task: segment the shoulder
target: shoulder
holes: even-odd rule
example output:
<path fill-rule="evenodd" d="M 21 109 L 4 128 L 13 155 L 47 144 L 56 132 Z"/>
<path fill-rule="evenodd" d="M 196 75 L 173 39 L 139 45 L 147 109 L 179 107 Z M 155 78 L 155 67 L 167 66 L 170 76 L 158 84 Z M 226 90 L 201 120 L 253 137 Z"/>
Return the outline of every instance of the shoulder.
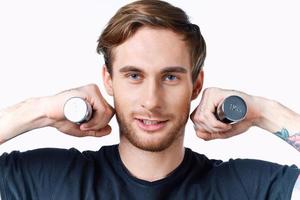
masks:
<path fill-rule="evenodd" d="M 30 150 L 23 152 L 18 151 L 14 151 L 10 153 L 5 153 L 1 155 L 0 160 L 0 164 L 3 165 L 8 165 L 15 162 L 31 163 L 34 162 L 44 162 L 48 161 L 50 162 L 54 160 L 63 160 L 68 157 L 69 158 L 75 156 L 80 155 L 80 153 L 77 149 L 71 148 L 73 149 L 68 149 L 48 148 L 42 148 L 40 149 Z"/>
<path fill-rule="evenodd" d="M 265 177 L 276 178 L 282 178 L 289 177 L 289 178 L 293 177 L 297 174 L 299 173 L 299 168 L 294 165 L 290 166 L 286 165 L 282 165 L 280 164 L 267 161 L 252 159 L 231 159 L 227 162 L 226 162 L 228 166 L 232 168 L 235 172 L 241 176 L 261 175 Z"/>
<path fill-rule="evenodd" d="M 204 155 L 192 152 L 192 156 L 196 167 L 192 170 L 197 172 L 196 181 L 199 182 L 205 182 L 206 185 L 210 184 L 216 188 L 229 190 L 229 189 L 242 191 L 251 199 L 263 199 L 269 197 L 273 199 L 280 197 L 280 199 L 289 199 L 294 187 L 296 179 L 299 175 L 299 169 L 294 165 L 291 166 L 283 165 L 266 161 L 251 159 L 231 159 L 228 161 L 224 162 L 220 160 L 209 159 Z"/>
<path fill-rule="evenodd" d="M 16 160 L 20 159 L 24 161 L 28 160 L 29 161 L 33 161 L 38 160 L 36 161 L 49 160 L 57 160 L 69 158 L 79 158 L 88 159 L 99 156 L 99 154 L 107 154 L 114 149 L 114 145 L 110 146 L 105 146 L 101 147 L 98 151 L 82 151 L 82 152 L 77 149 L 73 148 L 68 149 L 54 148 L 43 148 L 25 151 L 23 152 L 17 151 L 13 151 L 10 153 L 3 153 L 0 157 L 0 162 L 6 162 L 12 160 Z"/>
<path fill-rule="evenodd" d="M 255 199 L 265 198 L 272 199 L 290 199 L 293 189 L 295 181 L 299 174 L 299 169 L 295 165 L 289 166 L 261 160 L 249 159 L 232 159 L 222 164 L 226 170 L 227 174 L 225 175 L 227 178 L 234 179 L 238 180 L 248 195 Z"/>
<path fill-rule="evenodd" d="M 286 165 L 282 165 L 275 163 L 261 160 L 251 159 L 230 159 L 229 161 L 220 163 L 219 165 L 214 165 L 214 171 L 219 174 L 224 174 L 224 172 L 226 176 L 234 177 L 240 180 L 242 184 L 246 185 L 250 185 L 259 183 L 262 185 L 273 187 L 273 186 L 280 187 L 280 185 L 284 184 L 288 185 L 295 181 L 299 173 L 299 169 L 294 165 L 290 166 Z"/>
<path fill-rule="evenodd" d="M 32 171 L 50 169 L 60 169 L 65 168 L 71 165 L 78 167 L 82 167 L 87 164 L 92 163 L 98 162 L 98 160 L 104 159 L 104 156 L 108 153 L 106 152 L 113 148 L 108 146 L 107 147 L 103 147 L 98 151 L 84 151 L 82 152 L 74 148 L 69 149 L 49 148 L 45 148 L 30 150 L 23 152 L 18 151 L 14 151 L 10 153 L 5 153 L 0 156 L 0 173 L 4 174 L 11 171 L 12 168 L 15 168 L 15 166 L 20 166 L 24 170 Z"/>

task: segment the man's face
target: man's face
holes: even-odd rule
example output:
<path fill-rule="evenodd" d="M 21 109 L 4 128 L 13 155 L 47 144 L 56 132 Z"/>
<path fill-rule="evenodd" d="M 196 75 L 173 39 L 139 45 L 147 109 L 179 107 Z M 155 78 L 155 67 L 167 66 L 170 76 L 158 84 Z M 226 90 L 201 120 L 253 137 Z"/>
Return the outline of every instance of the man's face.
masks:
<path fill-rule="evenodd" d="M 116 114 L 120 129 L 121 139 L 125 139 L 138 148 L 148 151 L 162 151 L 168 147 L 177 140 L 183 139 L 184 129 L 188 118 L 193 89 L 191 77 L 191 62 L 188 48 L 181 36 L 169 30 L 144 27 L 137 31 L 134 35 L 119 46 L 114 49 L 114 60 L 112 70 L 112 80 L 106 71 L 105 73 L 109 83 L 110 92 L 114 99 Z"/>

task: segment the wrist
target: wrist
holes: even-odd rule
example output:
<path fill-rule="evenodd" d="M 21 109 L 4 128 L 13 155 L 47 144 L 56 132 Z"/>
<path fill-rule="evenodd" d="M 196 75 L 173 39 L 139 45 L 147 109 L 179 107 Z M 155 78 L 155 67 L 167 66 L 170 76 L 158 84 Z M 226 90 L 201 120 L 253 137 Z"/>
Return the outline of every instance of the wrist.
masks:
<path fill-rule="evenodd" d="M 47 126 L 51 124 L 51 120 L 47 119 L 44 110 L 44 102 L 43 98 L 32 98 L 10 107 L 0 111 L 0 131 L 1 129 L 0 138 L 0 143 L 3 143 L 10 139 L 30 130 Z"/>
<path fill-rule="evenodd" d="M 270 131 L 273 131 L 270 129 L 274 129 L 275 128 L 271 128 L 275 125 L 273 117 L 277 117 L 272 115 L 274 114 L 271 112 L 275 109 L 276 109 L 278 103 L 275 101 L 271 100 L 261 97 L 255 97 L 255 101 L 257 117 L 255 118 L 254 123 L 257 126 L 263 129 Z"/>
<path fill-rule="evenodd" d="M 46 111 L 47 104 L 48 100 L 48 97 L 40 97 L 36 98 L 32 98 L 25 101 L 25 102 L 27 105 L 23 107 L 25 108 L 23 112 L 27 113 L 29 115 L 28 122 L 29 125 L 28 128 L 30 130 L 43 127 L 50 126 L 53 122 L 53 120 L 48 117 Z"/>
<path fill-rule="evenodd" d="M 259 105 L 259 113 L 257 118 L 255 121 L 255 125 L 256 125 L 261 128 L 270 132 L 274 133 L 281 130 L 281 129 L 285 128 L 291 131 L 299 131 L 300 127 L 299 123 L 294 123 L 299 121 L 300 120 L 299 115 L 276 101 L 267 99 L 265 98 L 259 97 L 260 99 L 258 103 L 257 101 L 257 105 Z"/>

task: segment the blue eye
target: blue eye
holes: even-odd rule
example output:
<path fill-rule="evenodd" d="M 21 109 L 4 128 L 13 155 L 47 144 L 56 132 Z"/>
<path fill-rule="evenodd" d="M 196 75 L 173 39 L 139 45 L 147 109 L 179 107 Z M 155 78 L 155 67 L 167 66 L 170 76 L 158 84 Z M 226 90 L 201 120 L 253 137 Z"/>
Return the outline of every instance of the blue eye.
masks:
<path fill-rule="evenodd" d="M 164 78 L 169 81 L 173 81 L 177 80 L 177 77 L 173 75 L 168 75 Z"/>
<path fill-rule="evenodd" d="M 138 73 L 132 73 L 128 75 L 129 78 L 133 80 L 140 80 L 141 77 L 140 76 Z"/>

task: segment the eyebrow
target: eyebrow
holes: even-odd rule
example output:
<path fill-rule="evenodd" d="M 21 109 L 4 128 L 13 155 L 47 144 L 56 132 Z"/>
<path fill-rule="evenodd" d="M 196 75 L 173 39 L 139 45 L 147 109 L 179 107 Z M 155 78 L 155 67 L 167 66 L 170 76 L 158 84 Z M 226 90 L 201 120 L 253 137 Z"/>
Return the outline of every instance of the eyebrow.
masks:
<path fill-rule="evenodd" d="M 166 67 L 161 70 L 161 73 L 169 73 L 173 72 L 178 73 L 187 73 L 187 69 L 183 67 L 179 66 L 168 66 L 170 67 Z M 130 71 L 137 72 L 143 72 L 143 70 L 137 67 L 133 66 L 125 66 L 123 67 L 118 71 L 122 73 Z"/>
<path fill-rule="evenodd" d="M 179 73 L 187 73 L 187 69 L 183 67 L 179 66 L 169 66 L 171 67 L 167 67 L 161 70 L 162 73 L 168 73 L 172 72 Z"/>
<path fill-rule="evenodd" d="M 121 72 L 122 73 L 131 71 L 138 72 L 142 72 L 144 71 L 138 68 L 139 67 L 131 66 L 125 66 L 121 68 L 120 67 L 119 72 Z"/>

